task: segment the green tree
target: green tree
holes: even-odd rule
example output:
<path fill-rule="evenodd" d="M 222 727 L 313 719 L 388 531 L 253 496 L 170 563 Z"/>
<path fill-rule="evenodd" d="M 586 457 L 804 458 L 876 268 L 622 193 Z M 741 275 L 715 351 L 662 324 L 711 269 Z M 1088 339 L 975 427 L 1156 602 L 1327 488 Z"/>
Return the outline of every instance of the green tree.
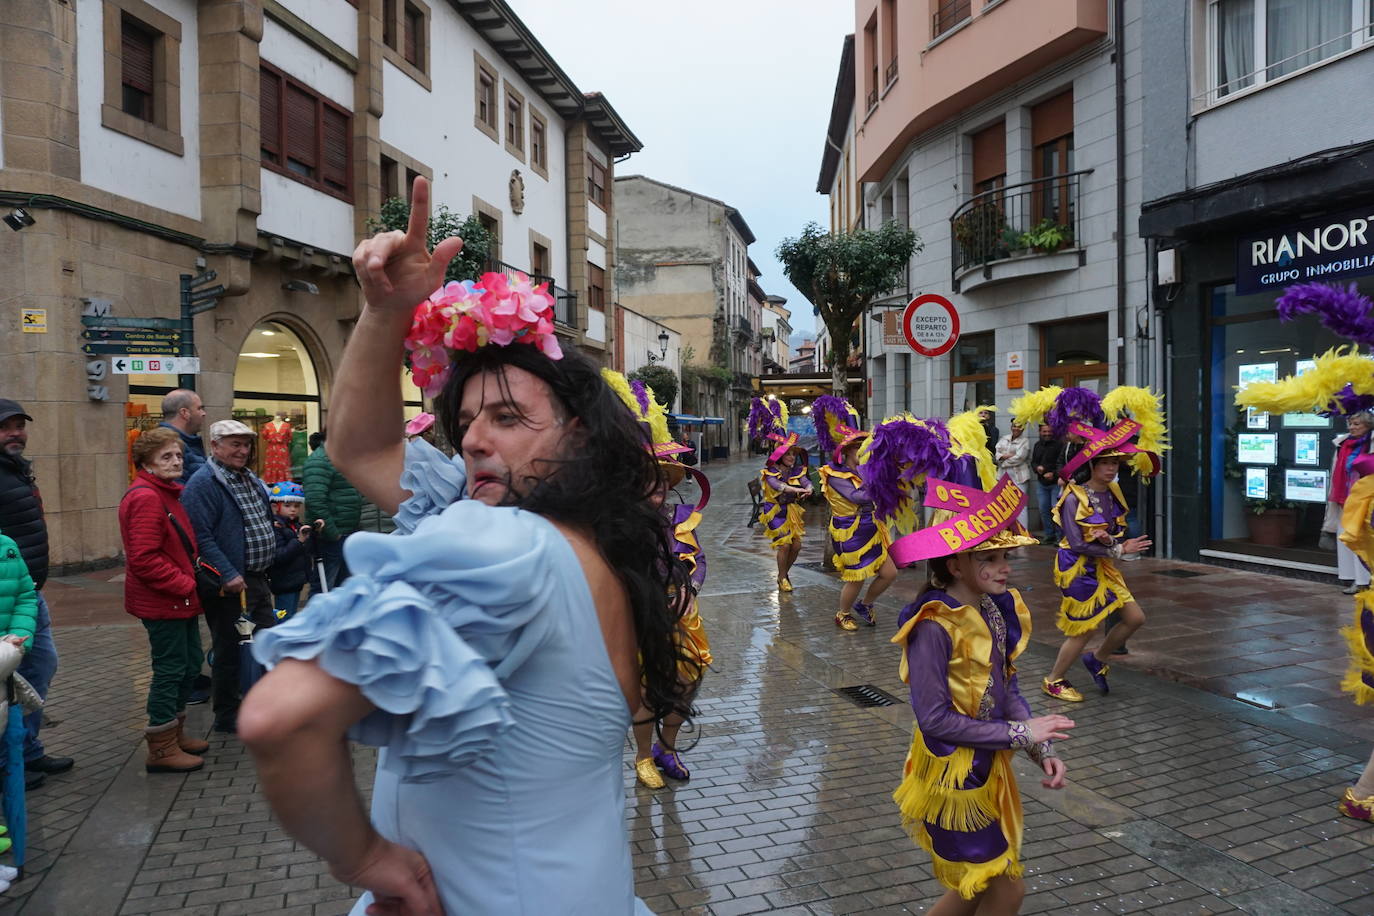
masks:
<path fill-rule="evenodd" d="M 457 236 L 464 240 L 463 250 L 449 263 L 445 276 L 448 281 L 475 280 L 488 270 L 488 260 L 493 246 L 494 238 L 475 216 L 460 217 L 441 203 L 431 213 L 428 235 L 428 244 L 431 249 L 446 237 Z M 390 198 L 382 204 L 379 218 L 368 220 L 368 228 L 373 232 L 398 230 L 405 232 L 409 221 L 410 207 L 406 199 Z"/>
<path fill-rule="evenodd" d="M 639 380 L 652 389 L 655 398 L 666 410 L 671 411 L 679 390 L 679 382 L 676 374 L 664 365 L 649 364 L 630 373 L 627 377 L 631 380 Z"/>
<path fill-rule="evenodd" d="M 887 294 L 901 283 L 908 261 L 922 246 L 915 232 L 889 220 L 880 229 L 831 234 L 812 221 L 806 226 L 799 237 L 784 239 L 775 252 L 788 279 L 813 306 L 814 311 L 823 321 L 831 342 L 832 392 L 839 396 L 847 396 L 846 373 L 854 325 L 874 299 Z"/>

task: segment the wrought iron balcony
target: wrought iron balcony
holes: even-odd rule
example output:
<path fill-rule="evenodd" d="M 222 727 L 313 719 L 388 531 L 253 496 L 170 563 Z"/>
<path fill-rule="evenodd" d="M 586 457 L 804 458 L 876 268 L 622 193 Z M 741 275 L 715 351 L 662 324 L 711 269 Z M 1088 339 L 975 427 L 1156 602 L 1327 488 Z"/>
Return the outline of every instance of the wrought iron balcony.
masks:
<path fill-rule="evenodd" d="M 885 86 L 890 86 L 896 79 L 898 75 L 898 59 L 895 55 L 887 66 L 885 72 Z"/>
<path fill-rule="evenodd" d="M 1042 178 L 980 193 L 959 206 L 951 216 L 952 275 L 956 278 L 969 267 L 1024 255 L 1051 253 L 1080 246 L 1079 204 L 1080 180 L 1090 169 Z"/>
<path fill-rule="evenodd" d="M 751 323 L 748 319 L 741 316 L 737 316 L 732 319 L 731 324 L 734 331 L 742 343 L 749 343 L 754 339 L 755 335 Z"/>
<path fill-rule="evenodd" d="M 938 37 L 958 25 L 971 17 L 971 0 L 946 0 L 946 2 L 940 3 L 932 16 L 932 39 Z"/>

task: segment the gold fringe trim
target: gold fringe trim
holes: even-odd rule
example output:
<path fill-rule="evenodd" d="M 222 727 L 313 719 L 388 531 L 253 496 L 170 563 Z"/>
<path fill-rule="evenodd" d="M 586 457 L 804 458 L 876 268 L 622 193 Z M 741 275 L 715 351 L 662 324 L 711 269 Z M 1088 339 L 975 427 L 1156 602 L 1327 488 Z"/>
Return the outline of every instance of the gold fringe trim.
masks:
<path fill-rule="evenodd" d="M 1080 555 L 1073 565 L 1066 570 L 1060 571 L 1056 558 L 1053 575 L 1056 586 L 1067 589 L 1082 573 L 1086 564 L 1086 557 Z"/>
<path fill-rule="evenodd" d="M 1001 855 L 984 863 L 953 862 L 943 859 L 934 852 L 927 833 L 923 828 L 915 840 L 931 856 L 933 874 L 942 885 L 957 892 L 963 899 L 970 900 L 986 890 L 991 880 L 997 877 L 1019 878 L 1023 876 L 1024 870 L 1016 855 L 1009 849 Z"/>
<path fill-rule="evenodd" d="M 876 575 L 888 558 L 888 553 L 884 549 L 881 554 L 872 562 L 862 567 L 856 568 L 848 568 L 840 562 L 839 555 L 835 555 L 833 559 L 842 581 L 863 581 Z"/>
<path fill-rule="evenodd" d="M 1374 676 L 1374 656 L 1367 646 L 1361 623 L 1361 615 L 1374 604 L 1374 590 L 1366 589 L 1356 595 L 1353 623 L 1340 631 L 1346 642 L 1350 653 L 1349 665 L 1341 684 L 1342 689 L 1351 694 L 1357 705 L 1368 705 L 1374 702 L 1374 688 L 1369 687 L 1364 680 L 1365 675 Z"/>
<path fill-rule="evenodd" d="M 998 779 L 992 774 L 983 786 L 973 789 L 959 788 L 972 772 L 974 750 L 969 747 L 957 747 L 948 757 L 937 757 L 926 748 L 918 728 L 906 761 L 903 781 L 892 795 L 902 814 L 903 827 L 915 838 L 914 829 L 925 821 L 931 821 L 946 829 L 964 832 L 972 832 L 986 827 L 998 818 Z"/>

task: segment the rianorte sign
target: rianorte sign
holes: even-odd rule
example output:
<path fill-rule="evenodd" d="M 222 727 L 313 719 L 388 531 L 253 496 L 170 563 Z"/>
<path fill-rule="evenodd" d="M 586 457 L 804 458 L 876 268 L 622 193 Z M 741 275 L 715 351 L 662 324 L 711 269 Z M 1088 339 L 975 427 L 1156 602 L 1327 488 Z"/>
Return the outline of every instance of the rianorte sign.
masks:
<path fill-rule="evenodd" d="M 1277 290 L 1294 283 L 1374 274 L 1374 208 L 1366 208 L 1297 224 L 1275 228 L 1239 238 L 1237 246 L 1236 291 L 1242 295 Z"/>
<path fill-rule="evenodd" d="M 911 300 L 903 313 L 901 326 L 904 338 L 913 351 L 927 357 L 937 357 L 951 350 L 959 338 L 960 328 L 959 315 L 953 304 L 946 298 L 937 294 L 924 294 Z"/>

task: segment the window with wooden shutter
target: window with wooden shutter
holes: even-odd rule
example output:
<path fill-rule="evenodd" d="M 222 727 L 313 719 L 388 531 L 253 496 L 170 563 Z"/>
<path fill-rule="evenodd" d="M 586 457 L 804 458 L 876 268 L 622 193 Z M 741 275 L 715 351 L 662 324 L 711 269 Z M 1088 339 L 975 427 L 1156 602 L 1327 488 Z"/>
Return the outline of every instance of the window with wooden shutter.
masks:
<path fill-rule="evenodd" d="M 403 53 L 404 59 L 419 69 L 423 71 L 426 65 L 423 58 L 424 44 L 424 15 L 419 9 L 410 3 L 406 3 L 404 10 L 404 48 Z"/>
<path fill-rule="evenodd" d="M 319 129 L 317 98 L 288 81 L 285 91 L 285 142 L 286 168 L 305 177 L 313 177 L 318 166 L 317 141 Z"/>
<path fill-rule="evenodd" d="M 345 200 L 351 202 L 352 142 L 351 113 L 345 108 L 327 100 L 265 62 L 260 71 L 261 162 L 263 167 Z"/>
<path fill-rule="evenodd" d="M 349 135 L 350 118 L 348 114 L 328 103 L 322 103 L 321 179 L 325 185 L 339 192 L 347 192 L 349 185 L 349 172 L 351 139 Z"/>
<path fill-rule="evenodd" d="M 607 173 L 606 168 L 589 156 L 588 161 L 588 196 L 591 201 L 606 210 L 606 196 Z"/>
<path fill-rule="evenodd" d="M 604 311 L 605 303 L 605 273 L 603 268 L 588 262 L 588 303 L 591 308 Z"/>
<path fill-rule="evenodd" d="M 382 6 L 383 32 L 383 44 L 394 50 L 397 49 L 396 29 L 397 25 L 397 11 L 396 0 L 383 0 Z"/>
<path fill-rule="evenodd" d="M 122 19 L 121 69 L 123 109 L 126 113 L 150 122 L 154 121 L 154 56 L 158 35 L 154 32 L 126 15 Z"/>
<path fill-rule="evenodd" d="M 281 164 L 281 113 L 282 79 L 277 74 L 267 70 L 260 70 L 260 143 L 263 161 Z"/>

